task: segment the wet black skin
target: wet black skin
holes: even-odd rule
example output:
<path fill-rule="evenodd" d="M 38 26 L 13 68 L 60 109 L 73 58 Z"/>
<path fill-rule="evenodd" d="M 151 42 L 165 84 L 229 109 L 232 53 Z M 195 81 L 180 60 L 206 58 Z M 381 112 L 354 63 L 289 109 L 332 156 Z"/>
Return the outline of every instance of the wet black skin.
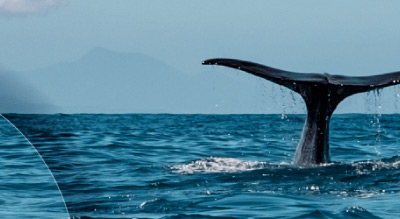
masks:
<path fill-rule="evenodd" d="M 354 77 L 338 75 L 321 74 L 311 73 L 296 73 L 277 69 L 251 62 L 232 59 L 221 59 L 212 59 L 206 60 L 201 64 L 206 65 L 219 65 L 238 69 L 263 78 L 288 88 L 300 94 L 303 98 L 306 104 L 307 110 L 307 118 L 304 125 L 302 136 L 295 152 L 294 163 L 303 166 L 315 165 L 330 162 L 329 137 L 329 124 L 331 116 L 339 103 L 347 97 L 357 93 L 365 92 L 393 85 L 400 84 L 400 72 L 396 72 L 378 75 L 358 77 Z"/>

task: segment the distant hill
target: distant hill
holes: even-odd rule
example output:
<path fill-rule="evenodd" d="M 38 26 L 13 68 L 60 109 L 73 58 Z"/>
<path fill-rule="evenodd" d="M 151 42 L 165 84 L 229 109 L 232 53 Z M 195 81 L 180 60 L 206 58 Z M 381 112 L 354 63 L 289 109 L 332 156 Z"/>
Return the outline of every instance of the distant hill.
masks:
<path fill-rule="evenodd" d="M 95 48 L 75 61 L 71 62 L 58 64 L 31 72 L 15 73 L 0 67 L 0 112 L 30 113 L 206 113 L 210 114 L 259 113 L 305 113 L 305 105 L 298 94 L 290 93 L 287 89 L 257 77 L 236 70 L 223 67 L 204 66 L 204 71 L 185 73 L 151 56 L 139 53 L 124 53 L 111 51 L 103 48 Z M 399 106 L 399 98 L 392 98 L 399 93 L 399 88 L 386 88 L 382 98 L 377 98 L 372 95 L 360 94 L 349 98 L 339 105 L 336 113 L 351 112 L 365 112 L 374 113 L 379 102 L 388 104 L 382 105 L 382 113 L 398 112 Z"/>
<path fill-rule="evenodd" d="M 255 113 L 265 111 L 260 107 L 249 111 L 249 106 L 254 105 L 255 99 L 261 97 L 256 87 L 260 80 L 242 73 L 237 75 L 225 74 L 223 69 L 206 66 L 201 74 L 185 74 L 163 62 L 147 55 L 139 53 L 125 53 L 115 52 L 102 48 L 96 48 L 74 62 L 58 64 L 44 69 L 23 73 L 22 77 L 34 86 L 38 88 L 50 98 L 52 103 L 60 107 L 60 111 L 66 113 L 247 113 Z M 215 71 L 222 71 L 221 75 Z M 198 60 L 200 65 L 202 60 Z"/>
<path fill-rule="evenodd" d="M 16 73 L 8 70 L 0 65 L 0 112 L 29 113 L 206 113 L 210 114 L 261 113 L 305 113 L 305 105 L 298 94 L 291 92 L 287 89 L 257 77 L 236 70 L 223 67 L 204 66 L 204 71 L 184 73 L 160 60 L 145 54 L 115 52 L 99 47 L 90 51 L 75 61 L 57 64 L 49 67 L 29 72 Z M 400 108 L 399 86 L 385 89 L 379 97 L 375 94 L 359 94 L 349 98 L 339 105 L 336 113 L 374 112 L 389 113 L 398 112 Z"/>
<path fill-rule="evenodd" d="M 46 96 L 17 75 L 17 73 L 7 70 L 4 68 L 0 67 L 0 113 L 53 113 L 59 111 L 56 106 L 52 105 L 50 101 L 46 97 Z"/>
<path fill-rule="evenodd" d="M 96 48 L 88 53 L 78 60 L 70 63 L 64 63 L 24 74 L 24 77 L 32 84 L 40 89 L 49 96 L 56 105 L 60 106 L 63 111 L 68 112 L 118 113 L 123 112 L 158 112 L 169 111 L 163 106 L 168 105 L 172 105 L 170 110 L 176 109 L 175 103 L 169 103 L 177 98 L 170 99 L 171 95 L 176 96 L 180 93 L 175 86 L 170 86 L 175 81 L 184 80 L 183 76 L 179 74 L 171 67 L 157 60 L 143 54 L 135 53 L 117 53 L 101 48 Z"/>

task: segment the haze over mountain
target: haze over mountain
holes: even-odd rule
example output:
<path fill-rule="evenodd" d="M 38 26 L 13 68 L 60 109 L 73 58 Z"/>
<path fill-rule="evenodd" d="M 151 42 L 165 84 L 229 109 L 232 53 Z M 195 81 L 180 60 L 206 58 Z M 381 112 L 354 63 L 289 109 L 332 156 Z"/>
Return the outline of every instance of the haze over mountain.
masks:
<path fill-rule="evenodd" d="M 53 113 L 58 111 L 57 107 L 51 104 L 51 102 L 47 99 L 45 95 L 32 86 L 14 72 L 8 70 L 0 65 L 0 113 Z"/>
<path fill-rule="evenodd" d="M 255 86 L 260 85 L 261 81 L 241 73 L 232 78 L 231 73 L 224 74 L 225 69 L 217 69 L 223 73 L 216 73 L 217 68 L 204 67 L 204 72 L 197 74 L 185 74 L 161 61 L 147 55 L 138 53 L 125 53 L 115 52 L 102 48 L 95 48 L 76 61 L 54 65 L 50 67 L 30 72 L 21 73 L 21 77 L 25 79 L 33 86 L 38 88 L 50 98 L 51 102 L 59 107 L 59 111 L 65 113 L 260 113 L 264 111 L 261 106 L 249 111 L 248 106 L 255 103 L 254 99 L 260 96 Z M 253 85 L 254 89 L 247 89 L 248 84 Z M 200 66 L 202 60 L 198 60 Z"/>
<path fill-rule="evenodd" d="M 0 74 L 1 112 L 32 113 L 212 113 L 305 113 L 305 106 L 299 95 L 263 79 L 232 69 L 221 67 L 204 66 L 204 71 L 184 73 L 160 60 L 145 54 L 115 52 L 99 47 L 90 51 L 75 61 L 53 65 L 49 67 L 29 72 L 17 73 L 0 69 L 5 74 Z M 348 98 L 337 109 L 337 113 L 350 112 L 375 112 L 375 108 L 379 105 L 373 94 L 368 97 L 364 94 Z M 397 112 L 399 99 L 394 99 L 392 93 L 400 93 L 398 88 L 387 88 L 389 95 L 384 95 L 382 102 L 389 103 L 379 112 Z"/>

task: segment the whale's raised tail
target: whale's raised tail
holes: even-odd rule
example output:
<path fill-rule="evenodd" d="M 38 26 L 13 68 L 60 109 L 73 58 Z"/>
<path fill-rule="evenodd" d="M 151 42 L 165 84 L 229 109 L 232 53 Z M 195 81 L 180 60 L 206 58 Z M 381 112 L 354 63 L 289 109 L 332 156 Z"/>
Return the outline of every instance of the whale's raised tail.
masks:
<path fill-rule="evenodd" d="M 303 131 L 302 137 L 297 148 L 294 162 L 301 165 L 310 165 L 328 162 L 330 161 L 329 144 L 329 123 L 331 115 L 341 101 L 351 95 L 398 84 L 400 84 L 400 72 L 396 72 L 378 75 L 358 77 L 312 73 L 298 73 L 286 71 L 246 61 L 231 59 L 224 59 L 212 59 L 206 60 L 201 64 L 206 65 L 218 65 L 225 66 L 241 70 L 268 80 L 288 88 L 300 94 L 305 101 L 308 113 L 306 122 Z"/>

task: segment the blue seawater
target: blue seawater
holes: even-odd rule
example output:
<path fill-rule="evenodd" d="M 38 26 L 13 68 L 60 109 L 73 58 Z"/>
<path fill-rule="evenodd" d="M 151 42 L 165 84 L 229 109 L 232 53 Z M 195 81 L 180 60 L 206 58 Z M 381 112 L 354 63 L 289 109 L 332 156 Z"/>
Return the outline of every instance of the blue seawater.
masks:
<path fill-rule="evenodd" d="M 35 149 L 23 135 L 11 124 L 5 119 L 0 116 L 0 166 L 0 218 L 4 219 L 8 218 L 12 219 L 19 218 L 67 218 L 68 216 L 61 194 L 51 173 Z"/>
<path fill-rule="evenodd" d="M 26 136 L 39 152 L 51 170 L 60 188 L 71 218 L 395 218 L 400 217 L 399 199 L 400 193 L 400 115 L 340 114 L 332 116 L 330 135 L 331 158 L 334 162 L 314 167 L 299 167 L 291 163 L 306 115 L 178 115 L 156 114 L 127 114 L 123 115 L 81 114 L 30 115 L 6 114 L 7 118 Z M 15 134 L 8 136 L 16 142 L 14 148 L 8 147 L 7 156 L 0 155 L 1 162 L 9 175 L 21 171 L 22 166 L 6 164 L 13 159 L 23 159 L 28 153 L 31 164 L 23 167 L 25 171 L 41 168 L 41 183 L 34 183 L 38 176 L 16 179 L 32 185 L 23 188 L 24 195 L 38 198 L 33 200 L 54 200 L 51 204 L 35 205 L 43 218 L 65 213 L 55 186 L 44 165 L 28 144 L 20 146 L 21 136 Z M 25 196 L 12 197 L 18 189 L 2 180 L 0 192 L 10 194 L 11 200 L 25 202 Z M 1 131 L 4 136 L 8 126 L 4 122 Z M 14 209 L 10 208 L 8 213 L 12 215 Z M 0 195 L 0 202 L 5 202 L 4 198 Z M 0 211 L 5 216 L 7 211 Z"/>

